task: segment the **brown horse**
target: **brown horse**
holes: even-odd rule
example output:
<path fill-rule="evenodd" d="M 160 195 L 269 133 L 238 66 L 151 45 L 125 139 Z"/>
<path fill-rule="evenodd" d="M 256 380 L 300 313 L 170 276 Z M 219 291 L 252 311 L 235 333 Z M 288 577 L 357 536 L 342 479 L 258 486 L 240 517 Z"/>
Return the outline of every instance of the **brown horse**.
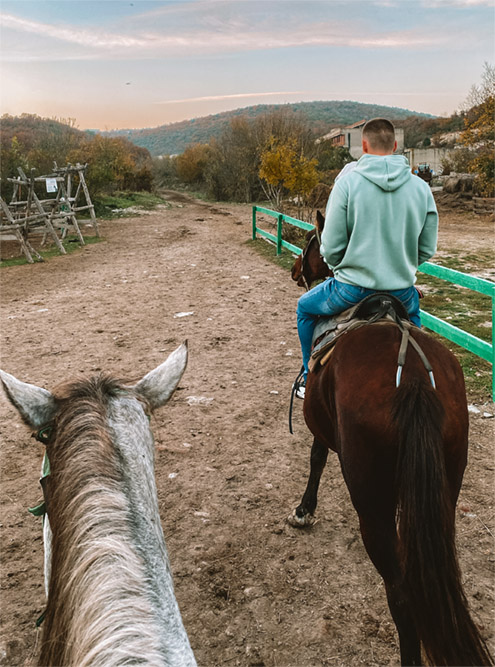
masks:
<path fill-rule="evenodd" d="M 468 415 L 463 374 L 458 362 L 448 349 L 421 330 L 414 327 L 412 333 L 433 366 L 436 390 L 432 385 L 419 356 L 409 347 L 400 385 L 396 388 L 396 372 L 401 333 L 397 325 L 380 323 L 369 325 L 349 332 L 338 340 L 328 363 L 309 373 L 303 409 L 306 422 L 314 437 L 311 453 L 309 481 L 301 502 L 294 512 L 291 523 L 300 526 L 311 525 L 316 507 L 318 487 L 329 449 L 337 453 L 352 502 L 358 514 L 362 538 L 368 554 L 384 581 L 390 611 L 398 630 L 402 665 L 421 665 L 421 644 L 429 661 L 435 665 L 489 665 L 493 663 L 485 643 L 471 617 L 462 587 L 455 545 L 455 508 L 467 459 L 468 437 Z M 317 229 L 308 233 L 306 248 L 293 267 L 292 278 L 302 284 L 330 274 L 319 253 L 319 239 L 325 219 L 319 214 Z"/>

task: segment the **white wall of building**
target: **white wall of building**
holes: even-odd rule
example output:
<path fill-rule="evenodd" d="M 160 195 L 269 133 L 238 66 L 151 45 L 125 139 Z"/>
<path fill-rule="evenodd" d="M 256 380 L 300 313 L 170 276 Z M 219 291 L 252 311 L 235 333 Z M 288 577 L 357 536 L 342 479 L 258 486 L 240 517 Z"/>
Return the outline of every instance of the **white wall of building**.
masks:
<path fill-rule="evenodd" d="M 423 163 L 427 163 L 436 174 L 441 174 L 443 170 L 442 164 L 442 160 L 449 157 L 453 153 L 455 149 L 431 147 L 425 148 L 412 148 L 404 150 L 404 154 L 408 160 L 412 168 L 417 167 L 418 164 Z"/>

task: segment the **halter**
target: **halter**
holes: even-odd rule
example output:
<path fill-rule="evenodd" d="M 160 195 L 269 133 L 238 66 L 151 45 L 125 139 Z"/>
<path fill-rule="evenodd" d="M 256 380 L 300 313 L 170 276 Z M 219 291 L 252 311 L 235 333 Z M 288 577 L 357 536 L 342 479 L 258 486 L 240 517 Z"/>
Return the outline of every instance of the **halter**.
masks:
<path fill-rule="evenodd" d="M 31 514 L 35 516 L 39 516 L 43 517 L 43 524 L 48 513 L 47 508 L 47 484 L 50 473 L 50 465 L 47 453 L 45 450 L 42 465 L 42 469 L 40 481 L 43 494 L 43 501 L 36 506 L 28 509 Z M 52 423 L 40 429 L 35 433 L 31 436 L 46 446 L 51 442 L 55 425 Z M 36 621 L 35 625 L 38 629 L 45 619 L 47 611 L 46 607 Z"/>
<path fill-rule="evenodd" d="M 32 436 L 38 441 L 45 445 L 49 444 L 51 440 L 52 434 L 55 425 L 51 424 L 41 429 L 35 434 Z"/>
<path fill-rule="evenodd" d="M 301 277 L 306 291 L 309 291 L 310 287 L 304 274 L 304 262 L 307 253 L 313 241 L 316 240 L 319 247 L 321 244 L 321 236 L 318 228 L 315 226 L 315 233 L 308 242 L 301 254 Z"/>
<path fill-rule="evenodd" d="M 28 509 L 29 512 L 35 516 L 40 516 L 44 517 L 47 513 L 47 479 L 50 475 L 50 465 L 47 453 L 45 450 L 42 465 L 42 471 L 40 481 L 43 493 L 43 501 L 36 506 Z M 51 442 L 54 429 L 54 424 L 53 423 L 42 428 L 31 436 L 46 446 Z"/>

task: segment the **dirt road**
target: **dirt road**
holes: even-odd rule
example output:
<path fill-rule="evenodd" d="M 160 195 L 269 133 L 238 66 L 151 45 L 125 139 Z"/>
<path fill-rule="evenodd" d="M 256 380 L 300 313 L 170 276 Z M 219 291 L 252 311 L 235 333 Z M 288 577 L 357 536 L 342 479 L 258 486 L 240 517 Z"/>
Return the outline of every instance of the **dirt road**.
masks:
<path fill-rule="evenodd" d="M 304 667 L 319 665 L 398 665 L 398 646 L 380 578 L 365 555 L 353 510 L 334 455 L 330 457 L 322 482 L 317 524 L 307 533 L 288 527 L 284 519 L 300 499 L 306 482 L 311 439 L 302 419 L 301 401 L 296 404 L 293 437 L 288 432 L 287 420 L 290 386 L 300 366 L 294 308 L 300 291 L 287 272 L 263 259 L 243 243 L 250 238 L 250 207 L 208 204 L 169 194 L 170 206 L 141 217 L 101 223 L 105 242 L 85 248 L 75 255 L 51 259 L 46 263 L 4 269 L 1 274 L 2 368 L 23 380 L 50 388 L 63 379 L 105 371 L 127 379 L 135 379 L 160 363 L 183 339 L 189 340 L 190 363 L 174 400 L 152 418 L 157 448 L 157 477 L 161 515 L 175 579 L 176 593 L 199 665 L 253 665 Z M 0 403 L 2 493 L 1 542 L 2 556 L 0 665 L 29 665 L 35 660 L 37 635 L 34 624 L 44 605 L 41 523 L 26 511 L 40 499 L 38 476 L 43 447 L 32 438 L 3 399 Z M 472 417 L 470 459 L 457 513 L 459 550 L 468 599 L 493 648 L 494 571 L 493 420 L 481 417 L 486 407 Z M 456 226 L 457 242 L 463 232 Z"/>

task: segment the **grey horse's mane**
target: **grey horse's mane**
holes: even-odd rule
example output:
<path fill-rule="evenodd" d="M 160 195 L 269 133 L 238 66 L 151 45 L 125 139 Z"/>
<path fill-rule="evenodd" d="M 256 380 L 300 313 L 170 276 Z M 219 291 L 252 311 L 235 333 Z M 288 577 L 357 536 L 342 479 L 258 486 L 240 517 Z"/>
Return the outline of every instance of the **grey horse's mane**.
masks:
<path fill-rule="evenodd" d="M 47 491 L 49 520 L 53 534 L 49 600 L 44 627 L 44 639 L 39 664 L 76 665 L 80 667 L 146 663 L 150 665 L 164 665 L 164 658 L 160 648 L 160 628 L 153 610 L 152 595 L 143 559 L 136 547 L 131 505 L 120 455 L 113 442 L 107 423 L 107 408 L 110 400 L 127 393 L 121 383 L 107 376 L 100 377 L 59 386 L 54 393 L 59 407 L 54 426 L 54 440 L 47 446 L 52 470 Z M 128 390 L 129 397 L 136 398 Z"/>

